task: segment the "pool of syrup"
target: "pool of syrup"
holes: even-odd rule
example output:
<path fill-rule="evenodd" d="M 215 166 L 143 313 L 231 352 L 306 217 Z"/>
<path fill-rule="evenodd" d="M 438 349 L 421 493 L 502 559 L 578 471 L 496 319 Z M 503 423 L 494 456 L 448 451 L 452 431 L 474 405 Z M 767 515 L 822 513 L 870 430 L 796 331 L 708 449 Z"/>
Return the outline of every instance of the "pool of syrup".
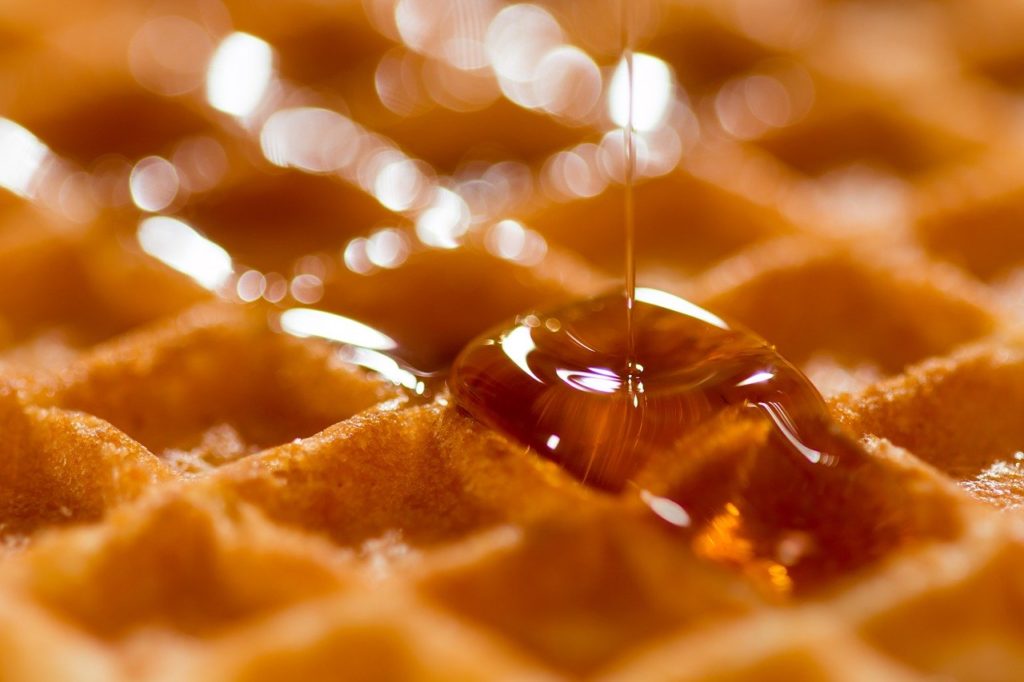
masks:
<path fill-rule="evenodd" d="M 762 339 L 685 300 L 660 290 L 637 288 L 632 316 L 626 314 L 627 299 L 621 291 L 550 311 L 522 314 L 512 323 L 468 346 L 456 361 L 448 384 L 457 405 L 469 414 L 556 462 L 589 486 L 640 500 L 668 530 L 685 536 L 699 555 L 740 569 L 777 593 L 810 588 L 880 557 L 910 537 L 947 533 L 954 524 L 904 505 L 903 482 L 882 467 L 830 419 L 825 402 L 807 378 Z M 675 473 L 651 485 L 652 464 Z M 740 434 L 718 446 L 708 444 L 718 433 Z M 693 433 L 703 433 L 703 441 L 688 440 Z"/>

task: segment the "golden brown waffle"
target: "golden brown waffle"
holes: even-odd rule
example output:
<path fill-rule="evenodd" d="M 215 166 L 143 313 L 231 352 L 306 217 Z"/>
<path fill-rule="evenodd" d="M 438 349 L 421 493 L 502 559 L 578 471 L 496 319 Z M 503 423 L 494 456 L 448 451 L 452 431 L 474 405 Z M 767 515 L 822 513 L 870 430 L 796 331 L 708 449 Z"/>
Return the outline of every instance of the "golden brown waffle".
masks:
<path fill-rule="evenodd" d="M 427 386 L 469 339 L 518 313 L 601 292 L 621 276 L 621 192 L 605 101 L 620 42 L 618 2 L 579 0 L 524 6 L 442 0 L 151 2 L 4 2 L 0 20 L 0 678 L 61 680 L 493 679 L 726 680 L 1013 680 L 1023 678 L 1024 430 L 1024 341 L 1019 326 L 1024 265 L 1023 11 L 997 0 L 900 3 L 674 0 L 630 5 L 636 46 L 675 74 L 667 133 L 643 137 L 644 176 L 636 192 L 639 281 L 679 293 L 752 328 L 805 370 L 881 468 L 874 491 L 929 531 L 809 594 L 787 597 L 784 577 L 741 573 L 707 560 L 730 548 L 728 517 L 692 545 L 658 531 L 635 501 L 586 488 L 562 470 L 466 417 Z M 479 42 L 501 8 L 519 21 L 513 42 L 577 46 L 575 71 L 542 91 L 515 84 Z M 681 442 L 679 457 L 643 471 L 653 491 L 685 479 L 687 458 L 729 460 L 766 436 L 756 425 L 719 419 Z M 402 365 L 315 337 L 285 311 L 326 310 L 369 324 L 399 342 Z M 228 84 L 206 91 L 219 58 Z M 242 63 L 224 57 L 234 32 Z"/>

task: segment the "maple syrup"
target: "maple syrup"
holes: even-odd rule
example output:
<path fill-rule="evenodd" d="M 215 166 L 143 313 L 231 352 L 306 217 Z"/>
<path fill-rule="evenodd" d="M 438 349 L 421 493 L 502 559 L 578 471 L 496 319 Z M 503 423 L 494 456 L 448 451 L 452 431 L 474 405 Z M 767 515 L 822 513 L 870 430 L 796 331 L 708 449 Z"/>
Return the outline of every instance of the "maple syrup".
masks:
<path fill-rule="evenodd" d="M 468 347 L 459 357 L 452 372 L 451 390 L 458 403 L 479 419 L 512 435 L 561 465 L 586 483 L 608 490 L 620 491 L 654 450 L 670 448 L 676 440 L 726 406 L 746 403 L 759 406 L 767 415 L 778 415 L 778 424 L 789 424 L 793 418 L 780 416 L 798 406 L 802 414 L 823 410 L 821 399 L 769 345 L 751 334 L 733 329 L 721 319 L 680 298 L 652 289 L 638 290 L 632 317 L 626 314 L 630 302 L 624 295 L 615 293 L 543 313 L 520 315 L 514 324 Z M 787 426 L 796 449 L 806 460 L 833 465 L 837 455 L 824 455 Z"/>
<path fill-rule="evenodd" d="M 628 31 L 629 19 L 626 13 L 627 4 L 622 2 L 622 18 L 624 54 L 627 82 L 627 117 L 624 134 L 624 213 L 625 235 L 624 290 L 626 309 L 626 330 L 627 390 L 632 392 L 635 375 L 634 366 L 635 355 L 633 324 L 636 286 L 635 227 L 635 215 L 633 190 L 636 159 L 634 128 L 634 63 Z"/>
<path fill-rule="evenodd" d="M 557 463 L 588 485 L 614 493 L 637 496 L 660 520 L 688 537 L 698 555 L 734 566 L 779 593 L 811 587 L 882 556 L 908 538 L 951 534 L 956 526 L 938 506 L 925 512 L 903 503 L 905 481 L 882 467 L 830 419 L 824 400 L 805 376 L 760 338 L 683 299 L 656 289 L 637 289 L 633 314 L 633 362 L 627 360 L 626 300 L 621 291 L 544 313 L 531 313 L 466 348 L 453 367 L 449 384 L 455 403 L 478 420 L 501 431 Z M 695 455 L 687 435 L 698 433 L 707 441 L 712 431 L 740 434 L 734 441 Z M 693 457 L 658 485 L 650 484 L 651 473 L 673 468 L 671 459 Z"/>
<path fill-rule="evenodd" d="M 698 555 L 739 569 L 776 594 L 812 587 L 878 558 L 911 537 L 950 535 L 956 526 L 939 505 L 903 504 L 905 479 L 886 469 L 830 419 L 826 404 L 809 380 L 764 340 L 687 301 L 663 291 L 636 288 L 632 194 L 634 156 L 632 56 L 625 41 L 624 59 L 629 83 L 628 119 L 625 126 L 625 283 L 624 290 L 550 311 L 528 313 L 463 349 L 451 370 L 449 386 L 456 404 L 479 421 L 501 431 L 557 463 L 588 485 L 622 495 L 635 495 L 669 530 L 685 535 Z M 739 434 L 731 442 L 721 434 Z"/>

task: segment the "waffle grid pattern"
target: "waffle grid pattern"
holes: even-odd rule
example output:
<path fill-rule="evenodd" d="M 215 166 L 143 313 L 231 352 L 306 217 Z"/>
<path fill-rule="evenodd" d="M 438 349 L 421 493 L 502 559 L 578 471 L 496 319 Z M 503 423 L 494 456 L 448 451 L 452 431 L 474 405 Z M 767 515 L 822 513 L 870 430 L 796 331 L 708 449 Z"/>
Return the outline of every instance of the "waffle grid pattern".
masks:
<path fill-rule="evenodd" d="M 470 106 L 397 99 L 378 84 L 385 64 L 414 65 L 411 91 L 425 93 L 448 65 L 392 24 L 398 3 L 295 3 L 286 13 L 270 2 L 62 3 L 39 0 L 0 10 L 0 115 L 32 132 L 52 150 L 37 187 L 0 193 L 0 418 L 4 423 L 0 477 L 0 671 L 8 679 L 535 679 L 814 680 L 1017 679 L 1024 671 L 1022 520 L 1024 355 L 1019 329 L 1024 168 L 1020 163 L 1024 15 L 999 2 L 832 3 L 800 0 L 638 3 L 638 48 L 665 60 L 687 97 L 674 128 L 682 159 L 637 188 L 639 277 L 749 325 L 807 371 L 837 415 L 904 486 L 907 506 L 939 505 L 956 521 L 952 540 L 910 546 L 806 599 L 776 604 L 749 579 L 696 558 L 689 548 L 653 530 L 634 503 L 596 492 L 455 411 L 441 395 L 418 397 L 325 340 L 289 334 L 282 310 L 317 308 L 359 319 L 397 339 L 412 365 L 435 371 L 472 337 L 516 313 L 605 290 L 620 272 L 620 192 L 613 178 L 560 187 L 547 181 L 570 157 L 596 160 L 608 120 L 547 115 L 498 90 L 490 71 L 471 75 L 492 99 Z M 276 164 L 261 137 L 272 110 L 247 118 L 214 110 L 190 79 L 232 29 L 257 36 L 274 50 L 271 110 L 313 106 L 359 128 L 362 146 L 409 161 L 436 194 L 402 203 L 365 178 L 370 160 L 326 172 L 307 156 Z M 179 192 L 156 212 L 191 224 L 233 256 L 230 274 L 205 287 L 147 256 L 131 178 L 150 154 L 174 162 Z M 567 39 L 592 51 L 606 75 L 615 62 L 596 21 L 584 2 L 549 5 Z M 431 242 L 430 217 L 452 205 L 468 212 L 457 249 Z M 194 62 L 146 40 L 153 25 L 192 44 Z M 774 118 L 757 102 L 780 89 L 792 117 Z M 404 263 L 373 255 L 386 234 L 401 246 Z M 489 176 L 502 178 L 498 194 L 481 190 Z M 514 255 L 499 230 L 513 230 Z"/>

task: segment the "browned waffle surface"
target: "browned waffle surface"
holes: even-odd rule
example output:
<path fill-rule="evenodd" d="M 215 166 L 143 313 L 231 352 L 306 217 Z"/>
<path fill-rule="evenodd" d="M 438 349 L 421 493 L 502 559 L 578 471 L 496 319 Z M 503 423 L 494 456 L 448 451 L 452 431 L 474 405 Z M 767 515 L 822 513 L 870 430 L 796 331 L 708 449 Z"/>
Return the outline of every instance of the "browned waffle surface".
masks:
<path fill-rule="evenodd" d="M 794 489 L 772 462 L 767 423 L 727 410 L 649 461 L 624 494 L 600 492 L 450 404 L 443 378 L 460 349 L 498 323 L 617 287 L 623 266 L 622 95 L 615 88 L 624 14 L 614 0 L 528 3 L 407 0 L 324 2 L 13 2 L 0 12 L 0 678 L 71 680 L 558 680 L 1014 680 L 1023 678 L 1024 434 L 1023 229 L 1024 14 L 1002 2 L 646 1 L 627 8 L 638 73 L 636 223 L 638 281 L 684 296 L 765 338 L 813 380 L 840 425 L 862 441 L 866 463 L 840 490 Z M 784 515 L 817 516 L 829 529 L 816 582 L 781 562 L 754 560 L 758 525 Z M 648 506 L 681 494 L 691 499 L 722 500 L 692 534 L 657 523 Z"/>

